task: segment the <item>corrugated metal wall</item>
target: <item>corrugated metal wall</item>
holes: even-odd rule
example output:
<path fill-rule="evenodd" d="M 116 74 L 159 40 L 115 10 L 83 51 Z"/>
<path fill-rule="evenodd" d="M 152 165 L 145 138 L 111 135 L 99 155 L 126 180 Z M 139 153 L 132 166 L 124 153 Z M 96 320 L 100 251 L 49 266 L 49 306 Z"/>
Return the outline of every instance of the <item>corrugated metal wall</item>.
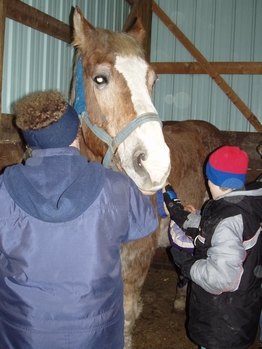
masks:
<path fill-rule="evenodd" d="M 262 61 L 262 0 L 154 0 L 164 10 L 205 57 L 210 61 Z M 39 90 L 58 89 L 68 94 L 70 84 L 73 52 L 73 47 L 39 32 L 7 19 L 6 23 L 2 104 L 2 113 L 11 113 L 14 102 L 31 92 Z M 159 80 L 155 85 L 153 99 L 162 120 L 175 120 L 198 119 L 209 121 L 222 130 L 243 131 L 256 131 L 208 75 L 159 75 Z M 86 18 L 95 26 L 120 31 L 130 10 L 125 0 L 23 0 L 28 4 L 64 22 L 69 24 L 69 17 L 73 7 L 77 4 L 82 10 Z M 175 37 L 153 13 L 152 26 L 151 61 L 156 62 L 189 62 L 195 60 Z M 242 75 L 223 75 L 223 77 L 258 118 L 262 122 L 262 76 L 256 75 L 252 76 Z"/>
<path fill-rule="evenodd" d="M 257 61 L 262 62 L 262 0 L 155 0 L 157 3 L 204 56 L 209 62 L 222 61 L 236 62 L 243 61 L 250 62 Z M 222 130 L 241 131 L 255 131 L 254 129 L 242 114 L 231 102 L 217 85 L 208 75 L 159 75 L 159 80 L 155 86 L 153 99 L 156 107 L 163 120 L 174 120 L 199 119 L 209 121 Z M 152 26 L 151 62 L 190 62 L 195 61 L 185 48 L 159 19 L 153 13 Z M 234 90 L 262 123 L 262 76 L 258 75 L 249 76 L 245 75 L 221 75 Z"/>
<path fill-rule="evenodd" d="M 13 104 L 26 95 L 32 92 L 43 90 L 57 89 L 68 95 L 72 70 L 74 48 L 69 45 L 59 40 L 11 20 L 6 19 L 5 38 L 3 76 L 2 99 L 2 113 L 13 113 Z M 123 0 L 23 0 L 25 3 L 36 8 L 65 23 L 69 24 L 69 17 L 72 10 L 76 5 L 80 7 L 86 18 L 92 25 L 117 31 L 121 31 L 124 23 L 129 12 L 130 8 L 127 2 Z"/>

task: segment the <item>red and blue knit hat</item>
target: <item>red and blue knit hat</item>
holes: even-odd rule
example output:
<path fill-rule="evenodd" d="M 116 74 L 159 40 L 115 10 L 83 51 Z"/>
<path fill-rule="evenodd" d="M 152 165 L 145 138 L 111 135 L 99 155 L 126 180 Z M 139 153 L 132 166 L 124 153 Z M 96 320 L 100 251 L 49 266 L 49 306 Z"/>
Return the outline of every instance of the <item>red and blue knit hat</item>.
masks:
<path fill-rule="evenodd" d="M 216 185 L 222 187 L 235 189 L 239 189 L 243 187 L 246 180 L 246 176 L 248 165 L 249 158 L 246 152 L 235 146 L 223 146 L 211 154 L 206 166 L 206 174 L 209 180 Z"/>

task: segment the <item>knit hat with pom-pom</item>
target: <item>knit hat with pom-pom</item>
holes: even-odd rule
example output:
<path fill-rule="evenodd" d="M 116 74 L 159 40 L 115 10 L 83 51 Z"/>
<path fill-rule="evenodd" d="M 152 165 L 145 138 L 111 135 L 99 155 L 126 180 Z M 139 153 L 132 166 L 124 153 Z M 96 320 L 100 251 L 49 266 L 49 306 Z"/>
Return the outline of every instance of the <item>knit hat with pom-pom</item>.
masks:
<path fill-rule="evenodd" d="M 25 139 L 30 148 L 38 148 L 42 149 L 51 148 L 57 148 L 68 147 L 75 139 L 77 135 L 79 127 L 79 119 L 77 113 L 74 108 L 67 103 L 65 98 L 59 91 L 47 91 L 43 92 L 36 92 L 24 98 L 15 105 L 16 125 L 20 128 Z"/>
<path fill-rule="evenodd" d="M 239 189 L 243 187 L 246 179 L 246 175 L 247 171 L 249 158 L 246 152 L 235 146 L 223 146 L 211 154 L 207 163 L 206 170 L 206 174 L 209 180 L 216 185 L 222 187 L 235 189 Z"/>

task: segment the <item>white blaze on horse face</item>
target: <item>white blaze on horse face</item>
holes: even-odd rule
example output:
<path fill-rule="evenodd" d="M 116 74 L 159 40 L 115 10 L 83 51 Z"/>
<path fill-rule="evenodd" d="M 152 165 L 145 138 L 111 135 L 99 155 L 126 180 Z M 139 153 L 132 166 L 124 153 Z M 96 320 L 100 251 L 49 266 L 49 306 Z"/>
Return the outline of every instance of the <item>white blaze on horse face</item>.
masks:
<path fill-rule="evenodd" d="M 166 181 L 170 171 L 170 153 L 163 136 L 161 125 L 156 121 L 149 121 L 136 128 L 124 142 L 119 145 L 117 152 L 120 158 L 122 167 L 130 178 L 131 177 L 140 189 L 148 191 L 154 192 L 163 187 Z M 157 113 L 155 108 L 151 100 L 146 83 L 147 72 L 148 66 L 145 61 L 138 57 L 125 57 L 117 56 L 115 68 L 123 75 L 130 90 L 134 109 L 138 116 L 145 113 Z"/>
<path fill-rule="evenodd" d="M 151 100 L 146 84 L 146 79 L 148 66 L 146 62 L 142 58 L 135 56 L 117 56 L 116 59 L 115 68 L 122 74 L 125 79 L 131 93 L 131 98 L 133 103 L 134 109 L 138 115 L 148 112 L 152 112 L 156 113 L 156 110 Z"/>

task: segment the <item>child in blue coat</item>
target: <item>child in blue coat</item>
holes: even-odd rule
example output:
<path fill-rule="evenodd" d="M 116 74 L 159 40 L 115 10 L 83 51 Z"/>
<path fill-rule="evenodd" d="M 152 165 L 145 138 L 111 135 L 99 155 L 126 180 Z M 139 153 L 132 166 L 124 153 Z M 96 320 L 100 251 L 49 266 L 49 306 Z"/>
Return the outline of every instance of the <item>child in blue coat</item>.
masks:
<path fill-rule="evenodd" d="M 87 161 L 80 153 L 74 142 L 78 132 L 79 122 L 77 113 L 57 90 L 32 94 L 24 99 L 16 105 L 16 122 L 32 152 L 32 156 L 23 164 L 8 167 L 0 177 L 0 348 L 7 349 L 71 349 L 122 349 L 124 345 L 123 283 L 121 273 L 120 244 L 142 238 L 152 233 L 158 225 L 158 220 L 150 198 L 142 194 L 132 180 L 125 175 L 103 168 L 101 164 Z"/>

